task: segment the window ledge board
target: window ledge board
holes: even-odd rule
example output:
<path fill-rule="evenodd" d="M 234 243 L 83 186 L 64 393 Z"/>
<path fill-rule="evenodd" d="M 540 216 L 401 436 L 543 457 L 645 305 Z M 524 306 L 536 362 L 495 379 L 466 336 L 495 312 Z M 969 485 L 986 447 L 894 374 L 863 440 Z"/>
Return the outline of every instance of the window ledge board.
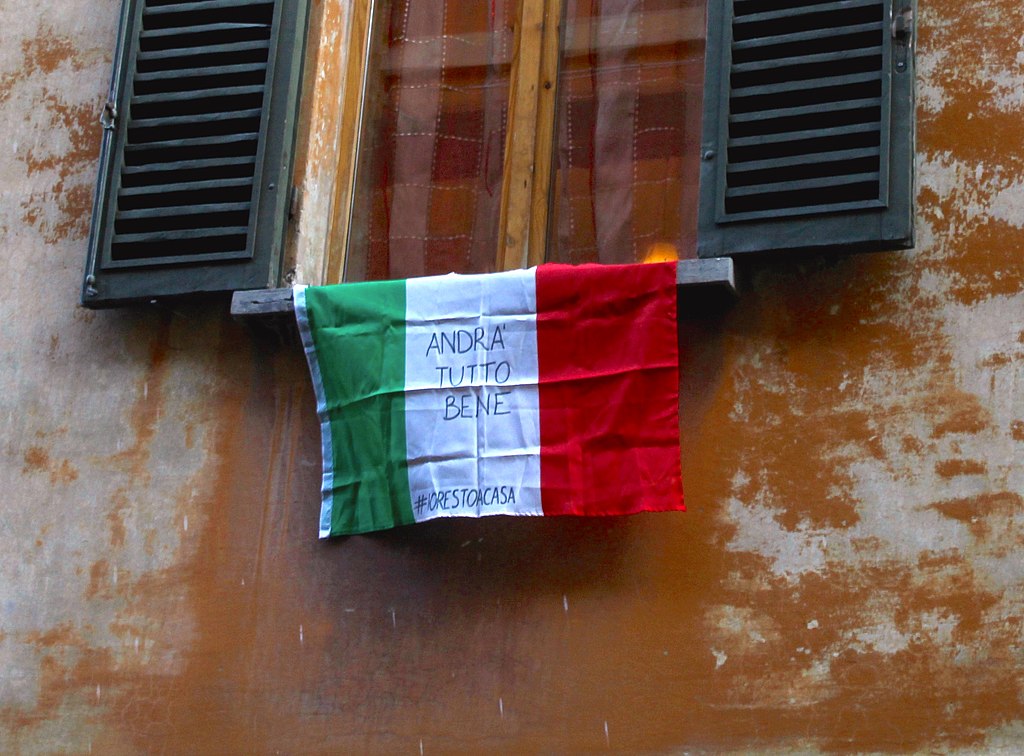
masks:
<path fill-rule="evenodd" d="M 734 265 L 731 258 L 720 257 L 714 258 L 681 260 L 677 264 L 677 287 L 688 289 L 699 287 L 703 289 L 715 289 L 728 296 L 734 296 L 736 292 Z M 293 311 L 292 288 L 278 288 L 262 290 L 240 291 L 233 292 L 230 314 L 237 318 L 244 319 L 285 315 L 291 315 Z"/>

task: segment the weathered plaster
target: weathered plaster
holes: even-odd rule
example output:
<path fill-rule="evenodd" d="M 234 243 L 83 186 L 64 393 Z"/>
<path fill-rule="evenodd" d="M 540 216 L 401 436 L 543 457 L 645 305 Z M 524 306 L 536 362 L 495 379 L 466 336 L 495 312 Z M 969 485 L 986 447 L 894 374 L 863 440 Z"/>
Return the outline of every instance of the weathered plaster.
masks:
<path fill-rule="evenodd" d="M 0 608 L 0 752 L 87 751 L 122 677 L 138 669 L 156 676 L 173 675 L 183 666 L 179 646 L 193 634 L 191 616 L 183 610 L 184 582 L 167 575 L 193 550 L 182 521 L 190 515 L 200 531 L 205 517 L 197 506 L 208 486 L 198 472 L 205 457 L 210 416 L 204 406 L 213 387 L 211 344 L 219 329 L 216 315 L 207 334 L 193 330 L 202 312 L 179 318 L 172 313 L 88 313 L 75 307 L 99 144 L 97 116 L 106 91 L 116 16 L 115 5 L 79 2 L 27 14 L 10 2 L 0 4 L 6 27 L 0 66 L 0 124 L 9 136 L 8 149 L 0 151 L 0 252 L 7 275 L 7 294 L 0 299 L 0 428 L 0 477 L 4 482 Z"/>
<path fill-rule="evenodd" d="M 1018 553 L 1024 542 L 1024 203 L 1024 11 L 1017 0 L 920 0 L 918 248 L 912 252 L 746 265 L 748 286 L 731 312 L 683 323 L 682 435 L 689 513 L 610 520 L 444 522 L 324 544 L 315 539 L 320 447 L 305 366 L 296 346 L 233 325 L 219 303 L 93 313 L 76 307 L 99 136 L 95 120 L 106 91 L 117 4 L 114 0 L 27 9 L 0 0 L 0 122 L 10 139 L 0 151 L 0 260 L 7 275 L 0 313 L 0 747 L 3 753 L 535 751 L 750 752 L 1017 752 L 1024 748 L 1024 571 Z M 330 105 L 343 97 L 338 71 L 317 76 L 298 176 L 306 187 L 294 250 L 323 236 L 338 123 Z M 319 22 L 342 34 L 346 17 L 324 0 Z M 326 35 L 316 54 L 324 71 L 343 37 Z M 323 259 L 313 257 L 300 276 L 316 276 Z"/>

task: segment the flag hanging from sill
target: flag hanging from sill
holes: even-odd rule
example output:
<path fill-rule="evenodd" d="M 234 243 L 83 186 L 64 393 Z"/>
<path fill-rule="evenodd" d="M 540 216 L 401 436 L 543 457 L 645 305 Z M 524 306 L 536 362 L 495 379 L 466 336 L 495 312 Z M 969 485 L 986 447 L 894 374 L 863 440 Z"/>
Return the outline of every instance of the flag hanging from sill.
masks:
<path fill-rule="evenodd" d="M 294 288 L 295 310 L 316 392 L 324 465 L 320 536 L 356 534 L 442 517 L 495 515 L 615 515 L 683 509 L 678 418 L 678 362 L 675 263 L 640 265 L 549 265 L 497 274 L 436 276 L 403 280 Z"/>

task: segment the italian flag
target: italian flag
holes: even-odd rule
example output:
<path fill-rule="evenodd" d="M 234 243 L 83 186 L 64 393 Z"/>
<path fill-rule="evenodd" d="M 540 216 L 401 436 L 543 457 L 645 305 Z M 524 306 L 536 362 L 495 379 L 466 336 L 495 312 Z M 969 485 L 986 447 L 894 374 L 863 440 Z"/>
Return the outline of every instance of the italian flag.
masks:
<path fill-rule="evenodd" d="M 443 517 L 496 515 L 612 515 L 683 509 L 678 418 L 678 362 L 675 263 L 639 265 L 550 265 L 496 274 L 443 276 L 294 289 L 295 310 L 315 389 L 321 425 L 324 475 L 320 536 L 356 534 Z"/>

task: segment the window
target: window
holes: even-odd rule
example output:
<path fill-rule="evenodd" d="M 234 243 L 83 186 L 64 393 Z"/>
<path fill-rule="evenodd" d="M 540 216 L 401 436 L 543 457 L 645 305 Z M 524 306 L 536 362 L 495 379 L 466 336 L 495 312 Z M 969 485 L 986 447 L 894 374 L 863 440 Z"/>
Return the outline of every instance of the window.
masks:
<path fill-rule="evenodd" d="M 913 67 L 911 52 L 912 7 L 887 0 L 502 0 L 477 3 L 449 0 L 360 0 L 351 4 L 345 103 L 352 140 L 339 139 L 337 180 L 322 282 L 504 269 L 551 260 L 574 262 L 706 257 L 818 247 L 859 250 L 905 247 L 912 243 Z M 290 156 L 306 0 L 128 0 L 114 93 L 119 113 L 106 143 L 83 301 L 93 305 L 193 291 L 252 289 L 280 285 L 281 240 L 287 216 Z"/>

